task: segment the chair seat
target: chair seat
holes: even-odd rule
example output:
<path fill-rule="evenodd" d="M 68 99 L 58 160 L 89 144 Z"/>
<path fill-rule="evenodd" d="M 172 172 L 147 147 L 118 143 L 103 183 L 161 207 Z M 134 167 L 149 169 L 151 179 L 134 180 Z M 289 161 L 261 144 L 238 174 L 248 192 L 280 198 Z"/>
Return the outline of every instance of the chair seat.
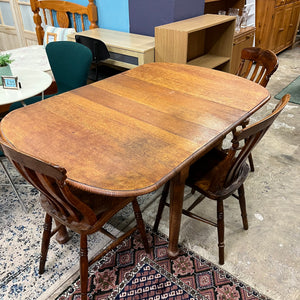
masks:
<path fill-rule="evenodd" d="M 228 185 L 225 184 L 227 175 L 228 172 L 224 172 L 225 170 L 229 171 L 229 167 L 231 167 L 231 163 L 229 166 L 226 159 L 227 155 L 225 151 L 215 148 L 212 150 L 203 157 L 194 163 L 190 168 L 189 175 L 185 184 L 195 189 L 207 197 L 215 200 L 220 199 L 224 199 L 230 196 L 233 192 L 237 190 L 246 179 L 250 169 L 247 163 L 245 161 L 242 165 L 239 173 L 235 181 L 232 182 Z"/>
<path fill-rule="evenodd" d="M 74 195 L 78 198 L 92 210 L 96 216 L 96 220 L 93 224 L 85 222 L 81 217 L 79 221 L 74 221 L 74 218 L 68 219 L 65 212 L 63 213 L 58 210 L 42 193 L 40 196 L 40 202 L 42 207 L 49 215 L 58 219 L 60 223 L 66 226 L 79 234 L 84 231 L 85 233 L 90 234 L 95 232 L 99 230 L 98 222 L 105 223 L 117 212 L 123 208 L 128 204 L 132 202 L 132 197 L 126 198 L 119 198 L 107 197 L 94 194 L 85 191 L 79 190 L 70 189 Z"/>

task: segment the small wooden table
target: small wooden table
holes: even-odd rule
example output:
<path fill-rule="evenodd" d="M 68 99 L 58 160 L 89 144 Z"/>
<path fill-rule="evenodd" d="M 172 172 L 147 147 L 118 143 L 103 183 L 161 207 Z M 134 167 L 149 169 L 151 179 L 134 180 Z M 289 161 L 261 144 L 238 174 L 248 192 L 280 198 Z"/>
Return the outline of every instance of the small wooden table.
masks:
<path fill-rule="evenodd" d="M 110 53 L 111 57 L 104 62 L 110 65 L 113 65 L 128 69 L 134 68 L 143 64 L 154 62 L 154 55 L 155 41 L 154 37 L 111 30 L 100 28 L 94 28 L 96 29 L 87 30 L 82 32 L 76 33 L 76 35 L 80 35 L 102 40 L 106 45 Z M 68 41 L 75 41 L 75 35 L 75 34 L 70 34 L 72 35 L 68 35 Z"/>
<path fill-rule="evenodd" d="M 266 103 L 271 97 L 266 89 L 250 81 L 231 74 L 210 69 L 181 64 L 161 63 L 153 63 L 144 65 L 109 78 L 45 100 L 9 113 L 1 122 L 1 135 L 7 142 L 29 154 L 66 168 L 69 184 L 99 194 L 122 197 L 143 195 L 157 189 L 171 179 L 170 234 L 169 255 L 174 258 L 178 253 L 178 242 L 184 186 L 190 165 L 213 147 L 230 131 Z"/>

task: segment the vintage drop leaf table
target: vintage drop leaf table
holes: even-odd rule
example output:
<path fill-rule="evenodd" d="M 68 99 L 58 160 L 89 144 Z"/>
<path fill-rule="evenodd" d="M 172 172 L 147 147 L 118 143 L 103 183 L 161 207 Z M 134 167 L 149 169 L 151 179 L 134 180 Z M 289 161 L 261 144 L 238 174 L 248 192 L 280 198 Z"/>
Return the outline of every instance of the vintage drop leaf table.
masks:
<path fill-rule="evenodd" d="M 178 253 L 178 245 L 184 185 L 190 165 L 213 147 L 232 129 L 260 108 L 269 100 L 270 96 L 266 89 L 248 80 L 221 71 L 183 64 L 163 63 L 149 63 L 101 81 L 59 95 L 9 113 L 1 122 L 1 134 L 4 139 L 15 147 L 31 155 L 66 168 L 70 185 L 99 194 L 122 197 L 137 196 L 151 192 L 157 189 L 171 179 L 169 238 L 169 255 L 174 258 Z"/>

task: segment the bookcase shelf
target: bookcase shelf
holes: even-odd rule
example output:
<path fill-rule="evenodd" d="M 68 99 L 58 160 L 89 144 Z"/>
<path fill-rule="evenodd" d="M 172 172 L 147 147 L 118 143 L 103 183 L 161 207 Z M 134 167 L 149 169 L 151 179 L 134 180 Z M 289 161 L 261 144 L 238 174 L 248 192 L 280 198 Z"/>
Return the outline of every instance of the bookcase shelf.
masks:
<path fill-rule="evenodd" d="M 225 57 L 209 54 L 205 54 L 195 59 L 188 61 L 187 64 L 192 65 L 200 66 L 210 68 L 216 68 L 221 65 L 230 61 L 230 57 Z"/>
<path fill-rule="evenodd" d="M 214 68 L 229 72 L 230 68 L 230 61 L 232 53 L 233 38 L 235 25 L 235 17 L 211 14 L 207 14 L 201 16 L 159 26 L 155 28 L 155 61 L 162 62 L 171 62 L 182 63 L 201 66 L 209 68 Z"/>

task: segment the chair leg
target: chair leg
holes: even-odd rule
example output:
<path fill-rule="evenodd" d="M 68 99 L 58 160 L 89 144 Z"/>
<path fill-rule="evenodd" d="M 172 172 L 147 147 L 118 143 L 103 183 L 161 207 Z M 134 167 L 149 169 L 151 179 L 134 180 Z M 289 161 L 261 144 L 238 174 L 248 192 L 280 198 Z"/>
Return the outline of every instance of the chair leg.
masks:
<path fill-rule="evenodd" d="M 169 181 L 164 185 L 163 189 L 159 204 L 158 210 L 155 221 L 153 228 L 153 231 L 156 232 L 157 232 L 158 228 L 162 215 L 166 202 L 168 196 L 170 184 L 170 181 Z"/>
<path fill-rule="evenodd" d="M 217 222 L 218 238 L 219 256 L 219 264 L 224 264 L 224 246 L 225 248 L 224 239 L 224 217 L 223 200 L 218 200 L 217 203 Z"/>
<path fill-rule="evenodd" d="M 83 300 L 87 300 L 87 296 L 88 276 L 88 256 L 87 239 L 87 235 L 81 234 L 80 239 L 80 272 L 81 292 L 81 299 Z"/>
<path fill-rule="evenodd" d="M 254 168 L 253 158 L 251 152 L 248 156 L 248 159 L 250 167 L 251 172 L 254 172 L 255 169 Z"/>
<path fill-rule="evenodd" d="M 65 244 L 66 242 L 70 240 L 70 237 L 67 230 L 65 226 L 62 226 L 58 232 L 57 231 L 56 238 L 57 242 L 61 244 Z M 57 228 L 60 224 L 59 222 L 55 220 L 55 221 Z"/>
<path fill-rule="evenodd" d="M 96 64 L 96 76 L 95 81 L 98 81 L 98 71 L 99 73 L 98 68 L 98 64 Z"/>
<path fill-rule="evenodd" d="M 23 209 L 26 213 L 28 212 L 15 186 L 9 173 L 2 160 L 1 158 L 0 161 L 0 162 L 5 173 L 15 193 L 17 197 L 19 202 L 21 205 Z"/>
<path fill-rule="evenodd" d="M 41 254 L 39 269 L 39 274 L 43 274 L 44 273 L 45 265 L 47 257 L 48 250 L 51 236 L 52 218 L 49 214 L 46 213 L 44 227 L 43 235 L 42 239 Z"/>
<path fill-rule="evenodd" d="M 241 214 L 243 223 L 243 227 L 246 231 L 248 228 L 248 224 L 246 208 L 246 203 L 245 198 L 244 187 L 242 184 L 241 186 L 238 190 L 239 199 Z"/>
<path fill-rule="evenodd" d="M 137 224 L 137 227 L 141 235 L 143 243 L 146 253 L 149 253 L 150 251 L 146 233 L 145 227 L 139 205 L 136 198 L 132 201 L 132 204 L 136 220 Z"/>

